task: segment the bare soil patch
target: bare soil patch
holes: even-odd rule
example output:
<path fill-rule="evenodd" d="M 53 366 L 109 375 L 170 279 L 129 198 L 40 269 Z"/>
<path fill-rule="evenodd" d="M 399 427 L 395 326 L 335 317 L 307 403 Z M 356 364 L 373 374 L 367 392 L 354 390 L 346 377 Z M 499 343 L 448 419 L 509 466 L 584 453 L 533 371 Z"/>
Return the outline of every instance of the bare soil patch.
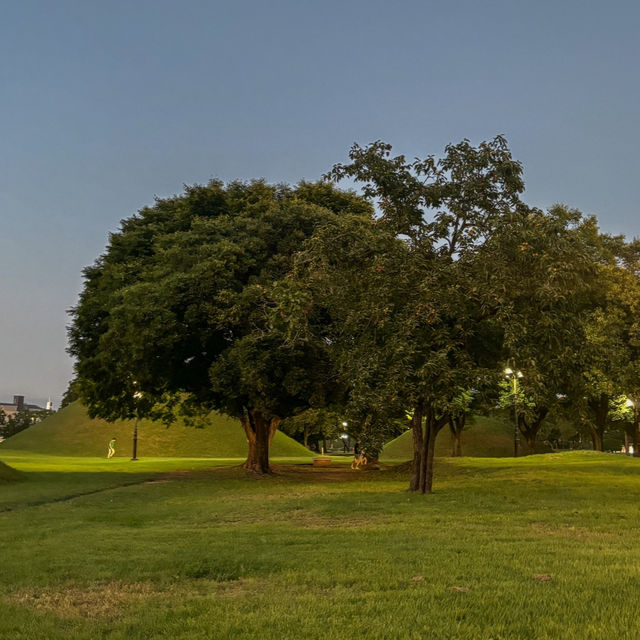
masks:
<path fill-rule="evenodd" d="M 171 602 L 177 599 L 181 600 L 214 597 L 230 598 L 246 596 L 264 589 L 260 580 L 241 578 L 229 581 L 200 580 L 174 585 L 168 588 L 161 588 L 149 582 L 128 583 L 123 581 L 114 581 L 99 583 L 84 587 L 70 585 L 57 588 L 47 588 L 35 591 L 24 591 L 8 594 L 3 597 L 4 601 L 10 604 L 26 607 L 36 612 L 53 614 L 64 619 L 76 618 L 93 619 L 116 619 L 121 617 L 123 610 L 135 604 L 151 600 Z"/>
<path fill-rule="evenodd" d="M 159 595 L 158 591 L 149 583 L 128 583 L 120 581 L 112 581 L 84 588 L 69 586 L 58 589 L 45 589 L 37 591 L 18 592 L 4 596 L 7 602 L 27 607 L 38 611 L 55 614 L 63 618 L 82 617 L 87 619 L 116 617 L 125 604 Z"/>

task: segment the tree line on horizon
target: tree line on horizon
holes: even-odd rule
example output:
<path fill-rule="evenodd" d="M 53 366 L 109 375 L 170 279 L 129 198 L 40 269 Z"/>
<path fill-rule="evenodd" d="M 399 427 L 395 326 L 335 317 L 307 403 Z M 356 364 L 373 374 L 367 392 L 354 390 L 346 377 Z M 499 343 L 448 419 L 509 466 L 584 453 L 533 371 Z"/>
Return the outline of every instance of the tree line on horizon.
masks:
<path fill-rule="evenodd" d="M 310 424 L 324 413 L 347 417 L 351 431 L 374 457 L 399 421 L 410 418 L 413 436 L 412 490 L 428 493 L 432 490 L 435 438 L 447 426 L 459 441 L 466 417 L 477 404 L 513 401 L 516 423 L 531 452 L 545 421 L 558 412 L 568 415 L 600 451 L 605 430 L 613 419 L 624 426 L 638 451 L 638 409 L 640 398 L 640 242 L 602 233 L 595 218 L 560 204 L 543 211 L 523 202 L 522 166 L 513 158 L 504 137 L 473 146 L 468 140 L 446 147 L 443 156 L 409 160 L 381 141 L 351 148 L 348 163 L 335 165 L 321 182 L 271 186 L 262 180 L 186 186 L 183 194 L 159 200 L 123 221 L 102 255 L 84 271 L 84 287 L 71 314 L 68 349 L 75 359 L 74 394 L 85 403 L 91 416 L 112 420 L 143 415 L 170 421 L 177 411 L 195 413 L 214 409 L 241 420 L 248 442 L 247 470 L 269 474 L 269 445 L 284 420 Z M 522 375 L 511 396 L 503 375 L 506 367 Z M 344 179 L 356 183 L 360 193 L 337 188 Z"/>

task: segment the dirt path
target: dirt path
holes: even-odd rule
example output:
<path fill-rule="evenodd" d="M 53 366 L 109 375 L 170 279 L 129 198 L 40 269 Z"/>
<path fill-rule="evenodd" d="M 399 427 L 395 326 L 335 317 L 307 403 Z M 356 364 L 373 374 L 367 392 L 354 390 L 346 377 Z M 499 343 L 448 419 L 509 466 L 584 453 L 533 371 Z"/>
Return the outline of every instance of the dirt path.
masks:
<path fill-rule="evenodd" d="M 271 464 L 271 475 L 260 476 L 247 471 L 240 465 L 213 467 L 189 470 L 181 470 L 169 472 L 146 482 L 149 484 L 190 479 L 220 478 L 229 479 L 255 478 L 257 481 L 286 480 L 315 483 L 320 482 L 346 482 L 367 479 L 377 476 L 392 468 L 377 464 L 368 468 L 353 470 L 347 465 L 340 465 L 325 467 L 315 467 L 310 464 L 293 464 L 287 465 Z"/>

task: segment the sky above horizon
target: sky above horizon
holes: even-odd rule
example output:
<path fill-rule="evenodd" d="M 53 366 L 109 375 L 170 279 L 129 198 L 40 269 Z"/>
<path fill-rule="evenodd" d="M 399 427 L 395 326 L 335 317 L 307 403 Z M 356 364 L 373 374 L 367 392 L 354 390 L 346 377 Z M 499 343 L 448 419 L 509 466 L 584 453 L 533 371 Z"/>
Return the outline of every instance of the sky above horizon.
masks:
<path fill-rule="evenodd" d="M 640 7 L 636 2 L 530 1 L 520 0 L 478 1 L 292 1 L 116 0 L 106 3 L 87 1 L 27 1 L 3 4 L 0 10 L 0 133 L 0 261 L 3 297 L 0 319 L 0 403 L 20 393 L 30 403 L 44 403 L 50 395 L 57 407 L 73 371 L 66 351 L 67 310 L 75 304 L 82 284 L 82 269 L 96 259 L 121 221 L 155 199 L 181 192 L 184 184 L 263 177 L 276 183 L 315 180 L 346 156 L 351 145 L 382 139 L 409 157 L 441 154 L 446 144 L 468 138 L 473 144 L 504 134 L 516 159 L 523 163 L 527 203 L 546 209 L 558 201 L 597 216 L 604 232 L 640 237 L 635 188 L 640 138 L 638 46 Z"/>

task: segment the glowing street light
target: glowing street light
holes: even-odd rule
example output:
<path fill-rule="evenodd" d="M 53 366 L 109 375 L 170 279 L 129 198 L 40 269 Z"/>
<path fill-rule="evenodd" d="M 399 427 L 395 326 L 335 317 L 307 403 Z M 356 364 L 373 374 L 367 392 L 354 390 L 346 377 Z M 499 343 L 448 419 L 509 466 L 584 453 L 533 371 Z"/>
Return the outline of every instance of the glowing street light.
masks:
<path fill-rule="evenodd" d="M 632 443 L 633 451 L 633 456 L 637 458 L 640 454 L 640 451 L 638 451 L 638 441 L 639 419 L 637 402 L 629 398 L 625 401 L 626 406 L 633 409 L 633 445 Z M 629 454 L 629 447 L 627 442 L 625 442 L 626 447 L 627 455 Z M 625 439 L 627 439 L 626 432 L 625 434 Z"/>
<path fill-rule="evenodd" d="M 512 381 L 513 387 L 514 417 L 514 457 L 518 457 L 518 419 L 517 406 L 518 380 L 523 377 L 522 371 L 515 371 L 508 367 L 504 371 L 505 376 L 507 379 Z"/>

